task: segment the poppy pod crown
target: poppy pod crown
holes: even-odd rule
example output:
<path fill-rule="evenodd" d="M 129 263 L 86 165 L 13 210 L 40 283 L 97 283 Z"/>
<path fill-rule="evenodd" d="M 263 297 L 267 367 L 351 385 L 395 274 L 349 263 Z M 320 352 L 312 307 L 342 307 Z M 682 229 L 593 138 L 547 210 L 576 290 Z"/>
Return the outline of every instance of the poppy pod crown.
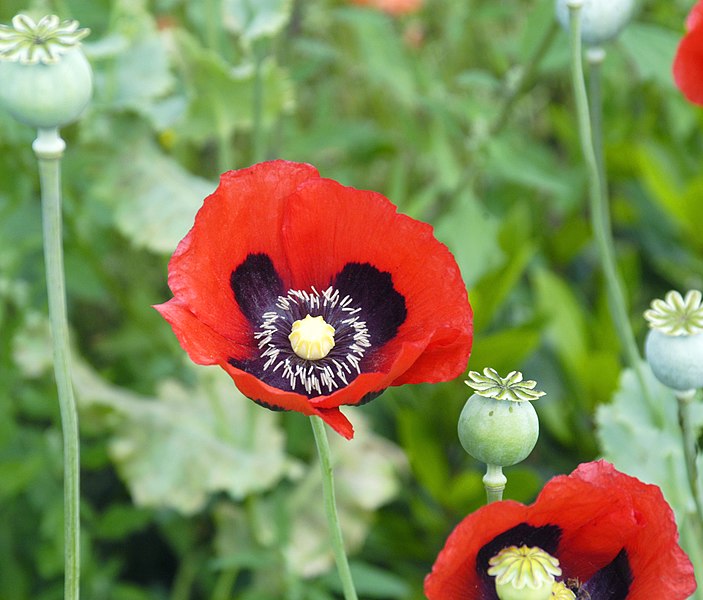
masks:
<path fill-rule="evenodd" d="M 218 189 L 206 199 L 191 230 L 179 245 L 169 264 L 169 285 L 175 297 L 156 308 L 172 326 L 183 348 L 195 363 L 221 365 L 247 397 L 272 410 L 291 410 L 319 416 L 347 439 L 354 435 L 351 425 L 338 408 L 342 405 L 358 405 L 375 398 L 390 385 L 448 380 L 459 375 L 466 366 L 472 342 L 472 313 L 457 264 L 447 248 L 434 238 L 431 227 L 399 213 L 382 194 L 350 188 L 323 177 L 310 165 L 278 160 L 223 174 Z"/>

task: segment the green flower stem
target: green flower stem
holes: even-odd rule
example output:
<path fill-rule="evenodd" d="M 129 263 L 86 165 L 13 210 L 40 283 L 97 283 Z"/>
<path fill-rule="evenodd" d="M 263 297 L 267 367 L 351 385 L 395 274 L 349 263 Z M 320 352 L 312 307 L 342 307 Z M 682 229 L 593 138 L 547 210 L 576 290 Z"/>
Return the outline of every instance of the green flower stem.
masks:
<path fill-rule="evenodd" d="M 679 425 L 682 432 L 684 456 L 686 464 L 686 468 L 689 485 L 694 502 L 696 511 L 696 526 L 700 534 L 699 540 L 703 540 L 703 503 L 701 499 L 698 477 L 696 440 L 696 434 L 694 430 L 691 426 L 691 418 L 690 414 L 691 404 L 696 394 L 696 390 L 675 391 L 678 404 L 678 415 Z"/>
<path fill-rule="evenodd" d="M 546 31 L 537 48 L 523 69 L 518 80 L 512 88 L 511 92 L 506 97 L 498 115 L 490 129 L 491 136 L 500 132 L 508 122 L 510 114 L 516 102 L 526 90 L 533 79 L 536 71 L 553 42 L 559 30 L 557 20 L 553 20 Z"/>
<path fill-rule="evenodd" d="M 336 506 L 330 450 L 324 423 L 320 417 L 311 416 L 311 423 L 320 460 L 325 508 L 330 531 L 333 550 L 338 571 L 341 581 L 345 600 L 358 600 L 343 543 L 342 533 Z"/>
<path fill-rule="evenodd" d="M 590 48 L 586 51 L 586 59 L 589 66 L 589 101 L 593 144 L 602 196 L 607 199 L 608 195 L 607 177 L 605 167 L 604 149 L 602 123 L 602 65 L 606 57 L 606 52 L 602 47 Z"/>
<path fill-rule="evenodd" d="M 71 380 L 70 358 L 63 261 L 60 179 L 60 162 L 65 146 L 56 129 L 40 129 L 33 147 L 39 163 L 42 204 L 44 248 L 49 311 L 51 326 L 55 377 L 57 385 L 63 436 L 64 470 L 64 518 L 65 600 L 79 600 L 80 561 L 80 524 L 79 519 L 80 485 L 78 421 L 75 400 Z"/>
<path fill-rule="evenodd" d="M 503 492 L 507 483 L 507 479 L 502 470 L 502 466 L 489 464 L 487 466 L 487 470 L 482 480 L 483 481 L 487 496 L 487 503 L 499 501 L 503 500 Z"/>
<path fill-rule="evenodd" d="M 221 571 L 216 581 L 211 599 L 212 600 L 230 600 L 232 597 L 232 591 L 239 573 L 239 568 L 235 567 L 231 567 Z"/>
<path fill-rule="evenodd" d="M 663 424 L 664 420 L 661 407 L 652 396 L 647 386 L 641 358 L 629 320 L 623 285 L 618 273 L 612 236 L 605 179 L 604 168 L 599 168 L 598 153 L 602 155 L 601 126 L 601 111 L 600 93 L 598 88 L 598 102 L 594 104 L 595 119 L 591 119 L 581 56 L 582 52 L 580 31 L 581 27 L 580 2 L 569 3 L 570 21 L 571 72 L 582 151 L 588 174 L 590 215 L 593 232 L 604 276 L 611 315 L 619 338 L 624 347 L 625 356 L 628 364 L 636 373 L 645 399 L 653 416 L 658 424 Z M 594 146 L 597 138 L 599 147 L 597 152 Z M 594 124 L 598 133 L 594 136 Z"/>

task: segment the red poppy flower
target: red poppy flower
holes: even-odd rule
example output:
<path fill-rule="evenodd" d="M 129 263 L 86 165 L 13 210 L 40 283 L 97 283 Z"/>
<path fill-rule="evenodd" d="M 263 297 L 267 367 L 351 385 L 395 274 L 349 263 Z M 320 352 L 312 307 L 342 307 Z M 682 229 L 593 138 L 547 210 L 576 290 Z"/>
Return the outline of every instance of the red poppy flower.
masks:
<path fill-rule="evenodd" d="M 351 439 L 354 429 L 338 408 L 342 405 L 360 405 L 374 398 L 390 385 L 448 380 L 459 375 L 466 366 L 472 341 L 472 313 L 458 267 L 448 249 L 434 238 L 430 226 L 400 214 L 388 200 L 378 193 L 350 188 L 323 177 L 310 165 L 274 160 L 222 175 L 218 189 L 204 201 L 191 230 L 178 246 L 169 264 L 169 285 L 175 298 L 156 307 L 172 327 L 180 343 L 195 363 L 219 365 L 227 371 L 243 394 L 267 408 L 320 416 L 339 433 Z"/>
<path fill-rule="evenodd" d="M 703 106 L 703 78 L 701 74 L 703 70 L 703 0 L 700 0 L 693 8 L 689 14 L 686 23 L 687 32 L 682 39 L 677 50 L 673 66 L 673 74 L 676 84 L 690 102 Z"/>
<path fill-rule="evenodd" d="M 672 512 L 658 488 L 617 471 L 611 464 L 601 460 L 580 465 L 570 476 L 557 476 L 547 483 L 534 504 L 527 506 L 514 501 L 503 501 L 486 505 L 462 521 L 450 536 L 425 581 L 425 592 L 429 600 L 497 600 L 494 581 L 488 573 L 488 561 L 506 547 L 515 546 L 538 547 L 559 560 L 563 581 L 580 598 L 595 600 L 649 600 L 656 598 L 683 600 L 691 595 L 696 587 L 692 565 L 678 544 L 678 534 Z"/>

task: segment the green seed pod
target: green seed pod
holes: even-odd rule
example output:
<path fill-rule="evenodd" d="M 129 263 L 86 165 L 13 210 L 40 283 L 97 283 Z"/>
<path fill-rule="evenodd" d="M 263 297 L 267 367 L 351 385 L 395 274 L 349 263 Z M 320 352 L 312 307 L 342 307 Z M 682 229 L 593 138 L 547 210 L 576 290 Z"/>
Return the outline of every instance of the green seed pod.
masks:
<path fill-rule="evenodd" d="M 475 458 L 489 465 L 506 466 L 513 465 L 525 459 L 535 446 L 539 433 L 538 417 L 530 401 L 541 397 L 545 393 L 534 390 L 536 383 L 532 381 L 522 381 L 522 373 L 512 372 L 505 378 L 501 378 L 494 369 L 485 369 L 483 375 L 473 371 L 469 373 L 470 381 L 465 382 L 477 391 L 468 400 L 459 416 L 458 433 L 460 441 L 465 450 Z"/>
<path fill-rule="evenodd" d="M 670 388 L 681 391 L 692 389 L 703 388 L 703 334 L 692 336 L 668 336 L 652 328 L 647 335 L 645 346 L 645 353 L 648 362 L 656 378 Z"/>
<path fill-rule="evenodd" d="M 583 0 L 581 11 L 581 37 L 584 44 L 595 46 L 601 45 L 615 38 L 631 19 L 634 11 L 634 0 Z M 565 30 L 569 31 L 569 2 L 574 0 L 556 0 L 556 14 L 559 22 Z"/>
<path fill-rule="evenodd" d="M 13 20 L 13 27 L 0 26 L 0 105 L 19 121 L 37 128 L 53 128 L 62 126 L 76 120 L 86 107 L 92 95 L 93 81 L 91 68 L 80 46 L 80 40 L 89 32 L 85 29 L 79 30 L 77 21 L 66 21 L 61 24 L 56 16 L 44 17 L 37 23 L 25 15 L 17 15 Z"/>
<path fill-rule="evenodd" d="M 677 291 L 670 291 L 663 300 L 658 299 L 653 301 L 649 310 L 645 312 L 645 317 L 649 323 L 650 329 L 645 342 L 645 352 L 647 360 L 655 376 L 668 387 L 681 391 L 703 387 L 703 305 L 701 301 L 703 297 L 700 291 L 692 290 L 687 293 L 685 299 Z"/>

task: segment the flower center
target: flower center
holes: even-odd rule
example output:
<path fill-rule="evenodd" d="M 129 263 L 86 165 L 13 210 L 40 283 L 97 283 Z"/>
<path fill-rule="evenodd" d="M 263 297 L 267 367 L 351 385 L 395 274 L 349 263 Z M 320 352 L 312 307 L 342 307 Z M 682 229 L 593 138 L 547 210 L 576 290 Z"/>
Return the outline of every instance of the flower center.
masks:
<path fill-rule="evenodd" d="M 552 591 L 556 576 L 562 575 L 558 560 L 538 547 L 523 547 L 511 546 L 503 549 L 496 555 L 489 560 L 488 574 L 495 577 L 496 592 L 500 600 L 549 600 L 552 596 Z"/>
<path fill-rule="evenodd" d="M 331 287 L 323 291 L 289 290 L 286 296 L 279 296 L 274 307 L 262 315 L 262 320 L 254 335 L 259 347 L 262 374 L 267 382 L 276 387 L 293 391 L 302 388 L 309 397 L 332 393 L 341 387 L 348 385 L 361 371 L 361 362 L 371 347 L 370 334 L 365 321 L 361 317 L 361 307 L 348 295 L 341 296 L 338 291 Z"/>
<path fill-rule="evenodd" d="M 288 336 L 293 350 L 297 356 L 306 360 L 318 360 L 326 357 L 335 345 L 334 335 L 336 330 L 325 321 L 322 316 L 312 317 L 309 313 L 304 319 L 293 321 L 290 335 Z"/>

